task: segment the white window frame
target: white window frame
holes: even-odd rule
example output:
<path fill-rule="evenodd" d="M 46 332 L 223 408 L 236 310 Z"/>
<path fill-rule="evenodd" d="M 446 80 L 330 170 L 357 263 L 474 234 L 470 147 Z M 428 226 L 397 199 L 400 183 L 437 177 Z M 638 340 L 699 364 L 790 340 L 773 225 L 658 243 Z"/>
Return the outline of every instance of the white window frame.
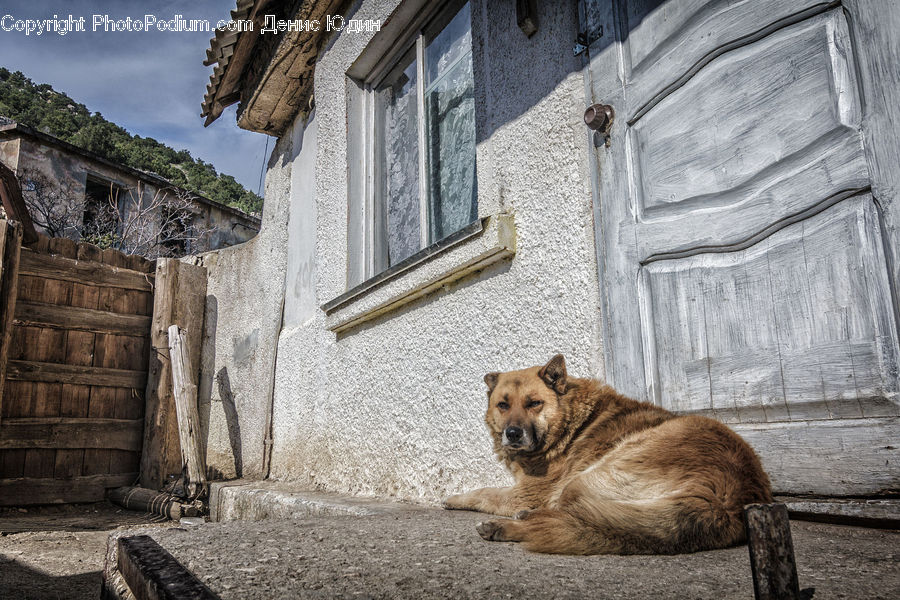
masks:
<path fill-rule="evenodd" d="M 375 201 L 373 193 L 374 97 L 365 89 L 402 59 L 404 50 L 411 48 L 419 32 L 446 17 L 448 22 L 464 2 L 459 0 L 437 5 L 430 0 L 402 0 L 380 32 L 371 37 L 353 61 L 345 66 L 346 179 L 346 256 L 344 285 L 331 287 L 328 300 L 321 305 L 327 329 L 338 336 L 351 335 L 363 324 L 390 316 L 420 299 L 448 288 L 464 278 L 481 273 L 495 265 L 512 260 L 516 253 L 516 217 L 503 205 L 502 198 L 491 186 L 491 144 L 481 149 L 477 135 L 485 124 L 486 84 L 483 80 L 489 59 L 480 40 L 486 33 L 486 0 L 470 0 L 471 16 L 476 138 L 476 176 L 480 184 L 477 191 L 476 220 L 470 225 L 423 249 L 419 253 L 384 271 L 374 272 Z"/>

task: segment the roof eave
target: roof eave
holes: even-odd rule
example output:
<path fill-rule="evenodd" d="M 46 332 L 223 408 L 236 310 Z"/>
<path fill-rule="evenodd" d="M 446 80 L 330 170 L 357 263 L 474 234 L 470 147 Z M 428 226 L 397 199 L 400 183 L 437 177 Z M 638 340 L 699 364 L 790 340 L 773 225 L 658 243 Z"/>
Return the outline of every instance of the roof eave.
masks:
<path fill-rule="evenodd" d="M 293 31 L 275 35 L 262 35 L 258 27 L 252 32 L 245 32 L 232 39 L 218 34 L 211 42 L 206 64 L 216 63 L 203 105 L 203 114 L 207 126 L 216 120 L 229 105 L 240 102 L 236 123 L 241 128 L 279 137 L 299 114 L 309 110 L 316 59 L 322 43 L 329 34 L 324 27 L 326 15 L 344 14 L 350 3 L 346 0 L 290 0 L 280 3 L 264 3 L 257 0 L 249 9 L 248 15 L 262 22 L 263 18 L 262 7 L 273 11 L 276 19 L 303 21 L 319 21 L 323 24 L 319 31 Z M 232 42 L 229 50 L 216 41 L 220 39 Z"/>

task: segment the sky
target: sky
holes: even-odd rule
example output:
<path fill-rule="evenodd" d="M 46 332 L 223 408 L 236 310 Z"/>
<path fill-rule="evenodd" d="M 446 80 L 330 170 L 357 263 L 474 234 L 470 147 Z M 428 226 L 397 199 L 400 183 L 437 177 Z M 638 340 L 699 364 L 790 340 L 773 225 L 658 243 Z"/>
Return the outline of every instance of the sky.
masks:
<path fill-rule="evenodd" d="M 212 32 L 160 31 L 155 29 L 149 32 L 93 30 L 93 15 L 107 16 L 112 20 L 130 18 L 143 21 L 148 14 L 160 21 L 171 21 L 179 14 L 185 19 L 208 19 L 214 28 L 219 20 L 229 19 L 235 0 L 150 1 L 146 0 L 1 0 L 0 5 L 0 66 L 21 71 L 37 84 L 46 83 L 134 134 L 154 138 L 178 150 L 188 149 L 192 156 L 213 164 L 219 172 L 231 175 L 251 191 L 258 192 L 261 170 L 266 158 L 267 136 L 238 129 L 235 120 L 236 104 L 228 108 L 216 122 L 205 129 L 200 115 L 202 102 L 212 69 L 203 65 Z M 7 25 L 21 20 L 66 19 L 71 14 L 75 19 L 85 17 L 85 32 L 75 31 L 62 35 L 53 31 L 25 35 L 25 31 L 4 31 L 2 19 L 8 14 Z"/>

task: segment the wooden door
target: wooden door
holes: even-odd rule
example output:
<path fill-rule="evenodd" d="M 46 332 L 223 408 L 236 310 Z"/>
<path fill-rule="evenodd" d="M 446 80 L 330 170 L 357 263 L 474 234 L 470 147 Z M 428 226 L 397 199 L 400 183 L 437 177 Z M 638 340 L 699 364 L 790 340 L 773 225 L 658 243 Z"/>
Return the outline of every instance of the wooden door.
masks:
<path fill-rule="evenodd" d="M 900 488 L 897 283 L 900 164 L 900 3 L 884 0 L 846 1 L 580 0 L 581 34 L 590 41 L 585 64 L 587 103 L 610 104 L 616 112 L 608 139 L 594 138 L 595 223 L 607 354 L 607 379 L 620 390 L 679 412 L 707 414 L 730 424 L 755 445 L 780 492 L 840 495 L 872 494 Z"/>

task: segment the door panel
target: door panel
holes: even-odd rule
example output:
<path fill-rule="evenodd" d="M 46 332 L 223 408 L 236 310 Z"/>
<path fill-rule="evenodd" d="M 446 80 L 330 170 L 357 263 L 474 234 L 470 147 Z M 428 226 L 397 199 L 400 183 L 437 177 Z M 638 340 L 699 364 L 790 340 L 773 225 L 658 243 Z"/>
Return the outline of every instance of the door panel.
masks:
<path fill-rule="evenodd" d="M 883 84 L 872 80 L 872 59 L 859 44 L 859 22 L 869 23 L 863 35 L 873 35 L 869 0 L 849 3 L 691 0 L 580 0 L 583 25 L 613 33 L 591 43 L 586 71 L 587 102 L 611 104 L 617 113 L 606 144 L 595 143 L 595 214 L 608 380 L 620 390 L 680 412 L 708 414 L 750 434 L 781 492 L 869 493 L 900 486 L 897 449 L 878 447 L 886 472 L 867 476 L 858 469 L 872 462 L 872 441 L 900 434 L 900 387 L 895 255 L 897 243 L 895 188 L 880 186 L 871 174 L 887 171 L 869 146 L 884 147 L 885 130 L 873 136 L 867 123 L 883 121 L 862 93 Z M 813 451 L 817 445 L 843 451 L 848 462 L 823 464 L 820 474 L 775 458 L 789 438 Z M 880 66 L 895 65 L 895 61 L 878 56 Z"/>
<path fill-rule="evenodd" d="M 764 422 L 899 415 L 898 406 L 884 400 L 898 395 L 898 356 L 890 304 L 890 293 L 876 208 L 869 193 L 842 201 L 810 218 L 786 227 L 741 252 L 704 253 L 684 258 L 653 262 L 643 271 L 648 302 L 646 334 L 653 337 L 646 347 L 656 347 L 651 373 L 657 402 L 669 410 L 706 413 L 728 422 Z"/>
<path fill-rule="evenodd" d="M 859 129 L 860 115 L 854 75 L 846 54 L 850 42 L 843 13 L 832 10 L 718 57 L 638 119 L 628 131 L 642 218 L 681 214 L 693 208 L 725 208 L 747 198 L 749 190 L 792 177 L 795 171 L 835 148 L 850 145 L 845 150 L 862 157 Z M 843 174 L 853 182 L 848 187 L 844 181 L 827 181 L 833 191 L 858 186 L 862 177 L 869 181 L 863 161 L 860 176 L 852 171 Z"/>
<path fill-rule="evenodd" d="M 827 3 L 815 0 L 741 0 L 674 0 L 666 3 L 655 0 L 620 2 L 620 29 L 623 38 L 623 68 L 634 92 L 628 99 L 627 121 L 632 122 L 654 102 L 720 55 L 763 38 L 779 29 L 836 6 L 835 2 Z"/>

